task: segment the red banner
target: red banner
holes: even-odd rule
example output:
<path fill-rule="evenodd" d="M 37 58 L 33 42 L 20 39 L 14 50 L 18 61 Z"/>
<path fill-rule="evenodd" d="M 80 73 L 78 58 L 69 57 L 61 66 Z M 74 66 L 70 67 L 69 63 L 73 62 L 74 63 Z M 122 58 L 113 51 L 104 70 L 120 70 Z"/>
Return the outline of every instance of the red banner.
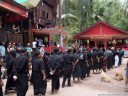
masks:
<path fill-rule="evenodd" d="M 18 14 L 24 17 L 28 18 L 28 11 L 22 8 L 20 8 L 20 7 L 9 3 L 3 0 L 0 2 L 0 7 L 2 7 L 13 12 Z"/>

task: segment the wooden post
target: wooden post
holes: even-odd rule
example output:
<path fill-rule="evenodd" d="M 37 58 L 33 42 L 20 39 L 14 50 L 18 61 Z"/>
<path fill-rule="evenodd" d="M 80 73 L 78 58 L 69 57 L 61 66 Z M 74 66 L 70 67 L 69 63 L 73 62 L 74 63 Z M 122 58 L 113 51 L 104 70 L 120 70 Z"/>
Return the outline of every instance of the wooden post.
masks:
<path fill-rule="evenodd" d="M 52 33 L 50 32 L 49 38 L 50 44 L 50 48 L 49 46 L 50 49 L 50 53 L 51 51 L 51 47 L 52 37 Z"/>
<path fill-rule="evenodd" d="M 89 48 L 90 42 L 91 41 L 87 40 L 87 48 Z"/>
<path fill-rule="evenodd" d="M 93 41 L 95 42 L 95 46 L 97 49 L 97 41 Z"/>
<path fill-rule="evenodd" d="M 104 48 L 106 52 L 107 46 L 107 42 L 108 41 L 104 40 Z"/>
<path fill-rule="evenodd" d="M 32 26 L 31 21 L 32 17 L 31 19 L 31 14 L 29 12 L 29 23 L 28 36 L 28 40 L 29 38 L 28 42 L 31 44 L 33 41 L 33 33 L 31 31 Z"/>

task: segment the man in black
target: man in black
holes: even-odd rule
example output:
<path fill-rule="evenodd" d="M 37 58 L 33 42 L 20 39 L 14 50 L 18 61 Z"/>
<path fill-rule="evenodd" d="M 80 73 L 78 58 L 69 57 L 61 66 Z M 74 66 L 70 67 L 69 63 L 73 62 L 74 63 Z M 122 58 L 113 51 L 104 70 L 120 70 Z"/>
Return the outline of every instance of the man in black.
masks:
<path fill-rule="evenodd" d="M 72 48 L 69 48 L 67 53 L 63 56 L 65 62 L 64 69 L 64 75 L 62 84 L 62 88 L 65 87 L 65 82 L 67 78 L 68 80 L 68 86 L 71 86 L 71 77 L 73 65 L 73 61 Z"/>
<path fill-rule="evenodd" d="M 39 96 L 44 96 L 46 92 L 47 84 L 46 78 L 45 71 L 44 63 L 42 59 L 42 55 L 40 51 L 38 50 L 36 50 L 35 53 L 35 58 L 33 58 L 32 63 L 33 78 L 34 92 L 34 96 L 37 95 L 35 96 L 41 95 Z"/>
<path fill-rule="evenodd" d="M 103 65 L 104 53 L 102 47 L 98 52 L 99 64 L 99 69 L 100 71 L 103 67 Z"/>
<path fill-rule="evenodd" d="M 108 48 L 107 52 L 106 50 L 107 58 L 107 69 L 109 70 L 112 66 L 113 64 L 114 66 L 113 61 L 114 63 L 114 58 L 113 54 L 111 50 L 111 48 Z"/>
<path fill-rule="evenodd" d="M 58 91 L 60 86 L 60 79 L 59 81 L 60 73 L 60 61 L 59 54 L 59 50 L 60 49 L 56 48 L 55 47 L 53 55 L 49 58 L 49 62 L 48 65 L 50 68 L 50 72 L 52 80 L 52 85 L 51 83 L 52 87 L 51 94 L 53 94 L 53 93 Z"/>
<path fill-rule="evenodd" d="M 87 48 L 85 49 L 84 58 L 85 63 L 86 69 L 85 67 L 86 71 L 85 76 L 89 77 L 90 76 L 90 72 L 92 63 L 91 52 L 89 52 Z"/>
<path fill-rule="evenodd" d="M 93 47 L 92 58 L 92 62 L 93 68 L 93 73 L 99 73 L 98 72 L 99 67 L 98 58 L 98 54 L 95 47 L 94 49 Z M 97 71 L 95 72 L 94 71 L 95 69 Z"/>
<path fill-rule="evenodd" d="M 27 55 L 26 57 L 27 52 L 25 48 L 22 48 L 21 51 L 21 55 L 17 58 L 16 62 L 17 60 L 16 65 L 16 70 L 18 79 L 16 81 L 16 88 L 17 96 L 25 96 L 28 89 L 28 75 L 29 69 L 28 60 Z"/>

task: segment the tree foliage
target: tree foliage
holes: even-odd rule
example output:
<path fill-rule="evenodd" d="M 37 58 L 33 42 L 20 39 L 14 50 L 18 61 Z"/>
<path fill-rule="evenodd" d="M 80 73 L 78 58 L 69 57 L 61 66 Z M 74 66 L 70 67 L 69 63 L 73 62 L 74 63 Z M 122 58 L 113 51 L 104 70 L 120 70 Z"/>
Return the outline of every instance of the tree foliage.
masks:
<path fill-rule="evenodd" d="M 121 1 L 123 0 L 65 0 L 63 4 L 62 13 L 63 11 L 62 17 L 64 28 L 67 31 L 71 33 L 71 35 L 70 39 L 72 39 L 73 35 L 74 35 L 80 32 L 89 27 L 98 21 L 102 21 L 106 22 L 123 30 L 127 31 L 128 29 L 128 0 L 124 0 L 123 4 Z"/>

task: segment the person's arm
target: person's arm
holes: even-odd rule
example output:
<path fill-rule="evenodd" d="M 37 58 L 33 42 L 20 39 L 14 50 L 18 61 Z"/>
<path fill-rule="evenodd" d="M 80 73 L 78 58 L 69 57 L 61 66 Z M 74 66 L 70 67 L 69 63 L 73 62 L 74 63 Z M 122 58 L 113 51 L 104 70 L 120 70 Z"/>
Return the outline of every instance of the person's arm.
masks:
<path fill-rule="evenodd" d="M 85 61 L 87 65 L 87 67 L 89 67 L 88 60 Z"/>
<path fill-rule="evenodd" d="M 100 61 L 98 56 L 96 57 L 99 63 L 99 61 Z"/>
<path fill-rule="evenodd" d="M 46 77 L 44 64 L 43 60 L 40 60 L 39 65 L 39 67 L 43 76 L 43 79 L 46 80 Z"/>
<path fill-rule="evenodd" d="M 0 87 L 3 87 L 4 84 L 1 78 L 2 73 L 0 69 L 0 74 L 1 74 L 0 76 Z M 0 65 L 1 66 L 1 65 Z M 1 68 L 1 67 L 0 68 Z"/>
<path fill-rule="evenodd" d="M 7 52 L 11 51 L 10 50 L 9 46 L 8 48 L 7 46 Z"/>
<path fill-rule="evenodd" d="M 0 87 L 3 87 L 4 85 L 3 81 L 2 80 L 1 78 L 0 81 Z"/>
<path fill-rule="evenodd" d="M 45 69 L 43 69 L 41 70 L 43 77 L 43 79 L 46 80 Z"/>

